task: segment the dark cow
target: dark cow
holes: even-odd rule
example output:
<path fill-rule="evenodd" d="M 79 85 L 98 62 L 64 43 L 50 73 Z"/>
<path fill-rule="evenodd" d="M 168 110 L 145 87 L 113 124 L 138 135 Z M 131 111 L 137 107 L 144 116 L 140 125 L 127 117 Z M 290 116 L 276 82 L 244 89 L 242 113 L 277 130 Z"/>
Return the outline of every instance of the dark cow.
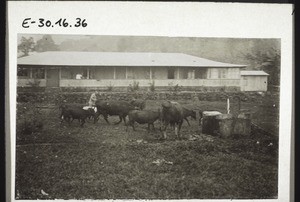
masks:
<path fill-rule="evenodd" d="M 189 109 L 188 109 L 184 107 L 183 108 L 183 118 L 185 119 L 189 126 L 190 126 L 190 124 L 187 118 L 190 117 L 194 119 L 195 121 L 196 119 L 196 111 Z"/>
<path fill-rule="evenodd" d="M 62 111 L 62 113 L 61 120 L 62 118 L 61 124 L 65 119 L 69 124 L 70 125 L 73 119 L 78 119 L 80 123 L 81 121 L 81 124 L 82 128 L 84 124 L 87 117 L 92 116 L 94 116 L 95 112 L 94 109 L 90 108 L 87 109 L 87 110 L 80 108 L 68 108 Z"/>
<path fill-rule="evenodd" d="M 195 120 L 196 120 L 196 111 L 183 107 L 183 115 L 184 121 L 185 119 L 188 124 L 190 127 L 190 124 L 188 118 L 189 117 L 190 117 Z M 170 124 L 174 129 L 174 123 L 172 122 Z"/>
<path fill-rule="evenodd" d="M 58 118 L 62 118 L 62 116 L 65 110 L 70 109 L 81 109 L 86 105 L 74 103 L 64 103 L 60 105 L 59 108 L 61 110 L 60 117 Z"/>
<path fill-rule="evenodd" d="M 142 110 L 145 109 L 146 105 L 146 101 L 141 99 L 134 99 L 130 101 L 130 104 Z"/>
<path fill-rule="evenodd" d="M 114 124 L 119 124 L 123 120 L 126 126 L 126 117 L 130 111 L 136 109 L 136 107 L 125 101 L 102 101 L 100 100 L 96 102 L 97 114 L 95 118 L 95 122 L 97 121 L 100 114 L 102 114 L 106 122 L 109 124 L 108 117 L 108 116 L 112 116 L 116 115 L 119 116 L 120 120 L 120 121 Z"/>
<path fill-rule="evenodd" d="M 61 111 L 60 117 L 58 118 L 62 118 L 62 116 L 65 110 L 70 109 L 84 109 L 82 108 L 87 107 L 86 104 L 70 103 L 64 103 L 60 105 L 59 108 Z M 94 114 L 89 114 L 91 115 L 87 117 L 90 119 L 95 116 L 95 112 Z M 72 122 L 73 120 L 74 119 L 69 120 Z"/>
<path fill-rule="evenodd" d="M 167 128 L 169 124 L 174 124 L 175 129 L 175 133 L 179 140 L 180 138 L 181 140 L 180 132 L 184 117 L 183 111 L 183 107 L 178 103 L 176 102 L 166 101 L 162 103 L 162 121 L 163 125 L 162 129 L 163 133 L 163 138 L 165 139 L 167 138 L 166 131 Z"/>
<path fill-rule="evenodd" d="M 126 130 L 127 132 L 129 124 L 131 127 L 132 125 L 133 130 L 135 130 L 134 123 L 136 122 L 140 124 L 148 124 L 148 131 L 150 131 L 150 125 L 152 125 L 153 129 L 155 129 L 154 124 L 154 122 L 161 118 L 161 110 L 159 109 L 157 110 L 134 110 L 130 111 L 128 115 L 129 121 L 127 125 Z"/>

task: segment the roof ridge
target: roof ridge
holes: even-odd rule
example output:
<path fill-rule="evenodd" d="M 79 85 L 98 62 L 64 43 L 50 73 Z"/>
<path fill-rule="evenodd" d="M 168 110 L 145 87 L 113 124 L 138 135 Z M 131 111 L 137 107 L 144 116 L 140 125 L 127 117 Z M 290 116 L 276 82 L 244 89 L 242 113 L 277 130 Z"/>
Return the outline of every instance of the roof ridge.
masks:
<path fill-rule="evenodd" d="M 93 66 L 103 66 L 107 65 L 114 66 L 173 66 L 208 67 L 244 67 L 247 65 L 242 65 L 226 63 L 212 60 L 192 55 L 186 53 L 166 52 L 116 52 L 82 51 L 46 51 L 39 54 L 34 54 L 24 57 L 18 59 L 18 64 L 30 65 L 57 65 L 74 66 L 78 65 Z"/>
<path fill-rule="evenodd" d="M 138 51 L 128 51 L 124 52 L 120 51 L 46 51 L 42 52 L 38 52 L 40 53 L 55 52 L 55 53 L 64 52 L 64 53 L 68 52 L 72 53 L 76 52 L 85 53 L 154 53 L 169 54 L 183 54 L 188 55 L 190 54 L 179 52 L 154 52 Z"/>

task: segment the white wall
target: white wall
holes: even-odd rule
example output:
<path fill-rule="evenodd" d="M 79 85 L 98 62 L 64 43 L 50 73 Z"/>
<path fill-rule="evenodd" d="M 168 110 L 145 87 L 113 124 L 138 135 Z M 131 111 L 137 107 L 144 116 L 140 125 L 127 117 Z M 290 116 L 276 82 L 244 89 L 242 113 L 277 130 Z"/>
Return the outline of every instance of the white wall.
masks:
<path fill-rule="evenodd" d="M 105 87 L 111 85 L 117 87 L 127 87 L 135 81 L 139 82 L 139 86 L 144 87 L 148 87 L 152 81 L 155 81 L 155 86 L 169 86 L 169 85 L 173 86 L 177 85 L 184 86 L 210 86 L 214 87 L 233 86 L 237 86 L 237 87 L 241 86 L 241 91 L 267 91 L 267 76 L 242 76 L 242 79 L 158 79 L 153 80 L 147 79 L 136 79 L 138 80 L 128 79 L 117 80 L 109 79 L 98 80 L 88 79 L 77 80 L 71 79 L 64 79 L 60 80 L 60 87 Z M 30 87 L 29 82 L 34 82 L 34 79 L 18 79 L 18 86 L 26 87 Z M 35 79 L 40 81 L 39 87 L 46 87 L 46 79 Z"/>
<path fill-rule="evenodd" d="M 267 91 L 268 82 L 267 81 L 267 76 L 242 76 L 241 79 L 241 90 L 244 91 Z"/>
<path fill-rule="evenodd" d="M 139 86 L 150 86 L 150 83 L 155 82 L 155 86 L 162 86 L 177 85 L 177 84 L 181 86 L 240 86 L 240 80 L 238 79 L 221 79 L 223 80 L 217 79 L 185 79 L 181 80 L 173 79 L 152 80 L 148 79 L 140 79 L 132 80 L 134 79 L 115 80 L 111 79 L 95 80 L 90 79 L 88 80 L 82 79 L 84 80 L 69 80 L 65 79 L 60 81 L 60 86 L 63 87 L 95 87 L 99 86 L 103 87 L 113 85 L 111 86 L 120 87 L 125 87 L 130 85 L 128 84 L 133 84 L 134 80 L 135 81 L 139 82 Z"/>
<path fill-rule="evenodd" d="M 240 69 L 238 68 L 208 68 L 207 74 L 207 78 L 210 79 L 222 79 L 224 78 L 219 78 L 219 74 L 221 71 L 225 71 L 226 76 L 225 76 L 226 78 L 224 79 L 239 79 L 240 77 Z"/>
<path fill-rule="evenodd" d="M 28 87 L 32 86 L 28 83 L 30 82 L 34 82 L 34 80 L 39 81 L 40 81 L 40 82 L 39 86 L 41 87 L 45 87 L 46 85 L 46 79 L 18 79 L 17 82 L 17 86 L 24 87 Z"/>

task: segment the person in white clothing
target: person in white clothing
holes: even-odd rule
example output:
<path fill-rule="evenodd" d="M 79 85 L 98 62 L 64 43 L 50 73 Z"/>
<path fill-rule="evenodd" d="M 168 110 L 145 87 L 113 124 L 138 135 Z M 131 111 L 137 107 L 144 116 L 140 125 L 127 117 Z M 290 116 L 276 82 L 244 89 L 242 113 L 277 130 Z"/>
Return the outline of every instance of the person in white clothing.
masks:
<path fill-rule="evenodd" d="M 82 74 L 78 73 L 80 74 L 76 74 L 76 79 L 82 79 L 83 75 L 82 77 Z"/>
<path fill-rule="evenodd" d="M 88 103 L 90 107 L 95 107 L 95 103 L 96 105 L 98 91 L 97 90 L 94 94 L 93 92 L 90 98 L 89 103 Z"/>

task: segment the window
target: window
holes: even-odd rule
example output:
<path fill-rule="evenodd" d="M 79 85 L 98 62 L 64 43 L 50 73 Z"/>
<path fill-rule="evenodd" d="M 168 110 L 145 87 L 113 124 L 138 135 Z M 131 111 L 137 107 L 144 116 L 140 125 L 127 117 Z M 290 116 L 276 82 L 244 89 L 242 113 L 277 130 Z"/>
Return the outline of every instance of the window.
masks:
<path fill-rule="evenodd" d="M 181 69 L 181 78 L 183 79 L 187 79 L 188 77 L 188 70 L 186 68 L 182 68 L 184 69 Z"/>
<path fill-rule="evenodd" d="M 218 74 L 218 78 L 222 78 L 223 79 L 227 78 L 228 70 L 229 69 L 219 69 Z"/>
<path fill-rule="evenodd" d="M 144 67 L 127 67 L 127 79 L 150 79 L 150 68 Z"/>
<path fill-rule="evenodd" d="M 36 79 L 44 79 L 45 77 L 45 69 L 43 68 L 36 68 L 32 69 L 32 77 Z"/>
<path fill-rule="evenodd" d="M 187 79 L 194 79 L 195 77 L 195 70 L 191 69 L 188 71 L 188 75 Z"/>
<path fill-rule="evenodd" d="M 156 68 L 151 68 L 150 66 L 151 70 L 151 77 L 152 79 L 156 79 Z"/>
<path fill-rule="evenodd" d="M 115 71 L 116 69 L 116 79 L 126 79 L 126 68 L 124 67 L 116 67 Z"/>
<path fill-rule="evenodd" d="M 181 74 L 183 79 L 194 79 L 195 77 L 195 70 L 191 68 L 183 68 L 181 72 L 183 73 Z"/>
<path fill-rule="evenodd" d="M 208 69 L 207 72 L 207 77 L 208 79 L 212 78 L 212 69 Z"/>
<path fill-rule="evenodd" d="M 87 68 L 83 67 L 84 68 L 76 67 L 65 67 L 67 68 L 62 68 L 61 71 L 61 78 L 64 79 L 76 79 L 76 75 L 82 75 L 82 79 L 86 79 L 87 77 Z"/>
<path fill-rule="evenodd" d="M 29 76 L 30 69 L 29 68 L 19 67 L 17 69 L 17 76 L 23 78 L 29 78 L 30 74 Z"/>
<path fill-rule="evenodd" d="M 207 79 L 207 69 L 205 68 L 197 68 L 195 71 L 195 78 L 198 79 Z"/>
<path fill-rule="evenodd" d="M 173 68 L 169 68 L 168 71 L 168 79 L 175 79 L 175 69 Z"/>
<path fill-rule="evenodd" d="M 91 68 L 93 67 L 89 68 L 89 79 L 96 79 L 95 76 L 95 68 Z"/>

